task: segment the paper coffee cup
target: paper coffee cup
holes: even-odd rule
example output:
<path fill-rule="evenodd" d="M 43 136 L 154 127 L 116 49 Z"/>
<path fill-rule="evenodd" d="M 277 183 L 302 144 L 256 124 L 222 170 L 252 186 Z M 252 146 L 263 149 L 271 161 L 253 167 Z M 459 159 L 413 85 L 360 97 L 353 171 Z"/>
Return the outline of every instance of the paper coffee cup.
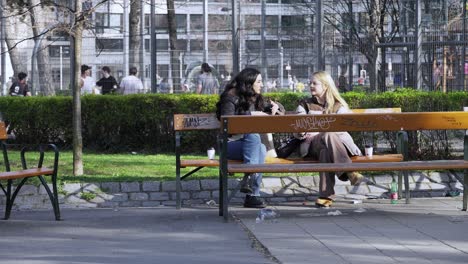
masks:
<path fill-rule="evenodd" d="M 215 159 L 215 149 L 208 149 L 207 152 L 208 159 L 212 160 Z"/>
<path fill-rule="evenodd" d="M 369 157 L 372 157 L 373 155 L 373 147 L 366 147 L 365 150 L 365 155 Z"/>

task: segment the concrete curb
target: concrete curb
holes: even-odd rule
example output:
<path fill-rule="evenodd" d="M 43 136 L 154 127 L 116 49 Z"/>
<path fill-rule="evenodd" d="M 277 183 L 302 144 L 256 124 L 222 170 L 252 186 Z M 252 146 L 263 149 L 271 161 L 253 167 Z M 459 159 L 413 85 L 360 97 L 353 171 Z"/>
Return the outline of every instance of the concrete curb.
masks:
<path fill-rule="evenodd" d="M 67 183 L 60 189 L 60 208 L 89 208 L 134 207 L 175 206 L 176 192 L 175 194 L 176 185 L 175 181 L 145 181 L 141 182 L 115 182 L 93 183 Z M 289 176 L 287 177 L 263 177 L 262 195 L 269 204 L 277 204 L 285 202 L 295 202 L 316 199 L 318 187 L 318 176 Z M 462 191 L 463 187 L 455 175 L 449 172 L 413 172 L 409 176 L 411 197 L 441 197 L 452 191 Z M 371 184 L 363 183 L 357 186 L 352 186 L 347 182 L 342 182 L 337 179 L 335 189 L 337 196 L 351 196 L 357 199 L 378 198 L 388 198 L 390 185 L 393 179 L 397 180 L 397 175 L 384 174 L 386 175 L 366 175 Z M 203 180 L 190 180 L 182 182 L 182 200 L 184 205 L 204 204 L 212 200 L 217 201 L 219 196 L 218 185 L 218 179 L 205 179 Z M 40 209 L 52 208 L 44 188 L 32 185 L 24 185 L 14 203 L 14 210 Z M 243 203 L 244 194 L 237 193 L 231 202 L 235 204 Z M 237 186 L 239 179 L 229 179 L 229 186 L 230 192 Z M 3 191 L 0 195 L 0 207 L 4 207 L 5 203 Z"/>

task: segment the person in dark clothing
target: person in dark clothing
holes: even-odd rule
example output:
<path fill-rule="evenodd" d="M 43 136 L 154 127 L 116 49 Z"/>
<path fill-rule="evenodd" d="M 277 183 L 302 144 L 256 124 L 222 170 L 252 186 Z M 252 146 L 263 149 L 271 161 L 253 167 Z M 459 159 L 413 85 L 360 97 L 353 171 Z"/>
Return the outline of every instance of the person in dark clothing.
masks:
<path fill-rule="evenodd" d="M 265 101 L 260 93 L 263 86 L 262 77 L 258 70 L 251 68 L 246 68 L 239 73 L 232 81 L 228 83 L 217 104 L 217 115 L 218 119 L 223 115 L 255 115 L 264 114 L 265 106 Z M 265 162 L 266 148 L 262 143 L 260 134 L 254 133 L 239 135 L 232 135 L 228 142 L 227 159 L 242 160 L 247 164 L 262 164 Z M 253 173 L 255 174 L 245 175 L 241 188 L 241 192 L 247 193 L 244 203 L 244 207 L 253 208 L 262 208 L 266 206 L 264 202 L 260 197 L 260 187 L 262 180 L 262 173 Z M 271 102 L 271 115 L 275 115 L 279 108 L 278 104 Z M 251 180 L 251 186 L 246 183 L 249 176 Z"/>
<path fill-rule="evenodd" d="M 20 72 L 17 77 L 18 77 L 17 81 L 16 81 L 11 85 L 9 93 L 12 96 L 31 96 L 27 82 L 27 74 L 23 72 Z"/>
<path fill-rule="evenodd" d="M 101 93 L 104 94 L 108 94 L 113 92 L 117 90 L 118 88 L 118 84 L 116 80 L 113 76 L 110 75 L 111 72 L 109 67 L 108 66 L 104 66 L 103 68 L 102 66 L 101 72 L 103 76 L 97 83 L 96 81 L 96 85 L 101 87 Z"/>

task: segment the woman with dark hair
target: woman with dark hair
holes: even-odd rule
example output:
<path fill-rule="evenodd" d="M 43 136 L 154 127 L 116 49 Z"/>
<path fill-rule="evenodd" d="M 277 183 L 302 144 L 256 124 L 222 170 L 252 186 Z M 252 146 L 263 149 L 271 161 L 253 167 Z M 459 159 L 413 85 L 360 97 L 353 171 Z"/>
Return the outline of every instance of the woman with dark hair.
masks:
<path fill-rule="evenodd" d="M 227 84 L 217 104 L 217 113 L 218 119 L 223 115 L 258 115 L 263 113 L 265 105 L 261 92 L 263 86 L 262 77 L 258 70 L 251 68 L 246 68 L 239 73 L 232 81 Z M 235 160 L 242 160 L 246 164 L 263 164 L 265 159 L 266 151 L 266 147 L 262 144 L 260 134 L 252 133 L 251 134 L 233 135 L 229 138 L 227 158 Z M 240 191 L 247 194 L 244 203 L 244 207 L 255 208 L 264 208 L 266 205 L 260 197 L 260 187 L 262 180 L 262 173 L 257 173 L 244 176 L 243 183 Z M 271 102 L 271 114 L 275 115 L 279 107 L 275 102 Z M 251 184 L 246 183 L 249 176 Z"/>

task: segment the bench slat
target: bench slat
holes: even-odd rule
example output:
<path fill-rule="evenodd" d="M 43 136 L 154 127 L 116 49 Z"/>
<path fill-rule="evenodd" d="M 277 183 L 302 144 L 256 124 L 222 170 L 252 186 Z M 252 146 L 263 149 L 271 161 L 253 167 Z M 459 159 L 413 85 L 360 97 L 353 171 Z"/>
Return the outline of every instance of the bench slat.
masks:
<path fill-rule="evenodd" d="M 52 175 L 53 173 L 53 169 L 49 169 L 49 168 L 44 167 L 42 168 L 35 168 L 23 170 L 14 171 L 6 172 L 1 172 L 0 175 L 0 180 L 18 179 L 27 177 L 31 177 L 43 175 Z"/>
<path fill-rule="evenodd" d="M 263 172 L 268 173 L 291 172 L 323 172 L 346 171 L 398 171 L 421 170 L 435 170 L 458 169 L 468 169 L 468 161 L 460 160 L 437 160 L 435 161 L 420 161 L 398 162 L 386 162 L 372 163 L 368 162 L 358 163 L 348 163 L 344 164 L 334 163 L 319 163 L 297 164 L 263 164 L 259 165 L 249 164 L 228 164 L 228 173 L 258 173 Z"/>
<path fill-rule="evenodd" d="M 411 130 L 463 130 L 468 129 L 468 112 L 409 112 L 405 113 L 363 113 L 308 115 L 257 116 L 223 116 L 222 119 L 227 121 L 227 134 L 233 134 L 256 133 L 271 133 L 318 132 L 351 131 L 388 131 Z"/>
<path fill-rule="evenodd" d="M 351 158 L 352 161 L 357 163 L 370 162 L 372 163 L 377 162 L 396 162 L 403 161 L 403 156 L 400 154 L 386 154 L 384 155 L 373 155 L 373 157 L 361 156 L 355 156 Z M 219 167 L 219 160 L 197 159 L 195 160 L 181 160 L 181 168 L 190 167 Z M 297 158 L 287 159 L 276 158 L 270 159 L 267 158 L 265 162 L 267 164 L 297 164 L 318 163 L 317 160 Z M 238 160 L 228 160 L 229 164 L 242 164 L 242 161 Z"/>

